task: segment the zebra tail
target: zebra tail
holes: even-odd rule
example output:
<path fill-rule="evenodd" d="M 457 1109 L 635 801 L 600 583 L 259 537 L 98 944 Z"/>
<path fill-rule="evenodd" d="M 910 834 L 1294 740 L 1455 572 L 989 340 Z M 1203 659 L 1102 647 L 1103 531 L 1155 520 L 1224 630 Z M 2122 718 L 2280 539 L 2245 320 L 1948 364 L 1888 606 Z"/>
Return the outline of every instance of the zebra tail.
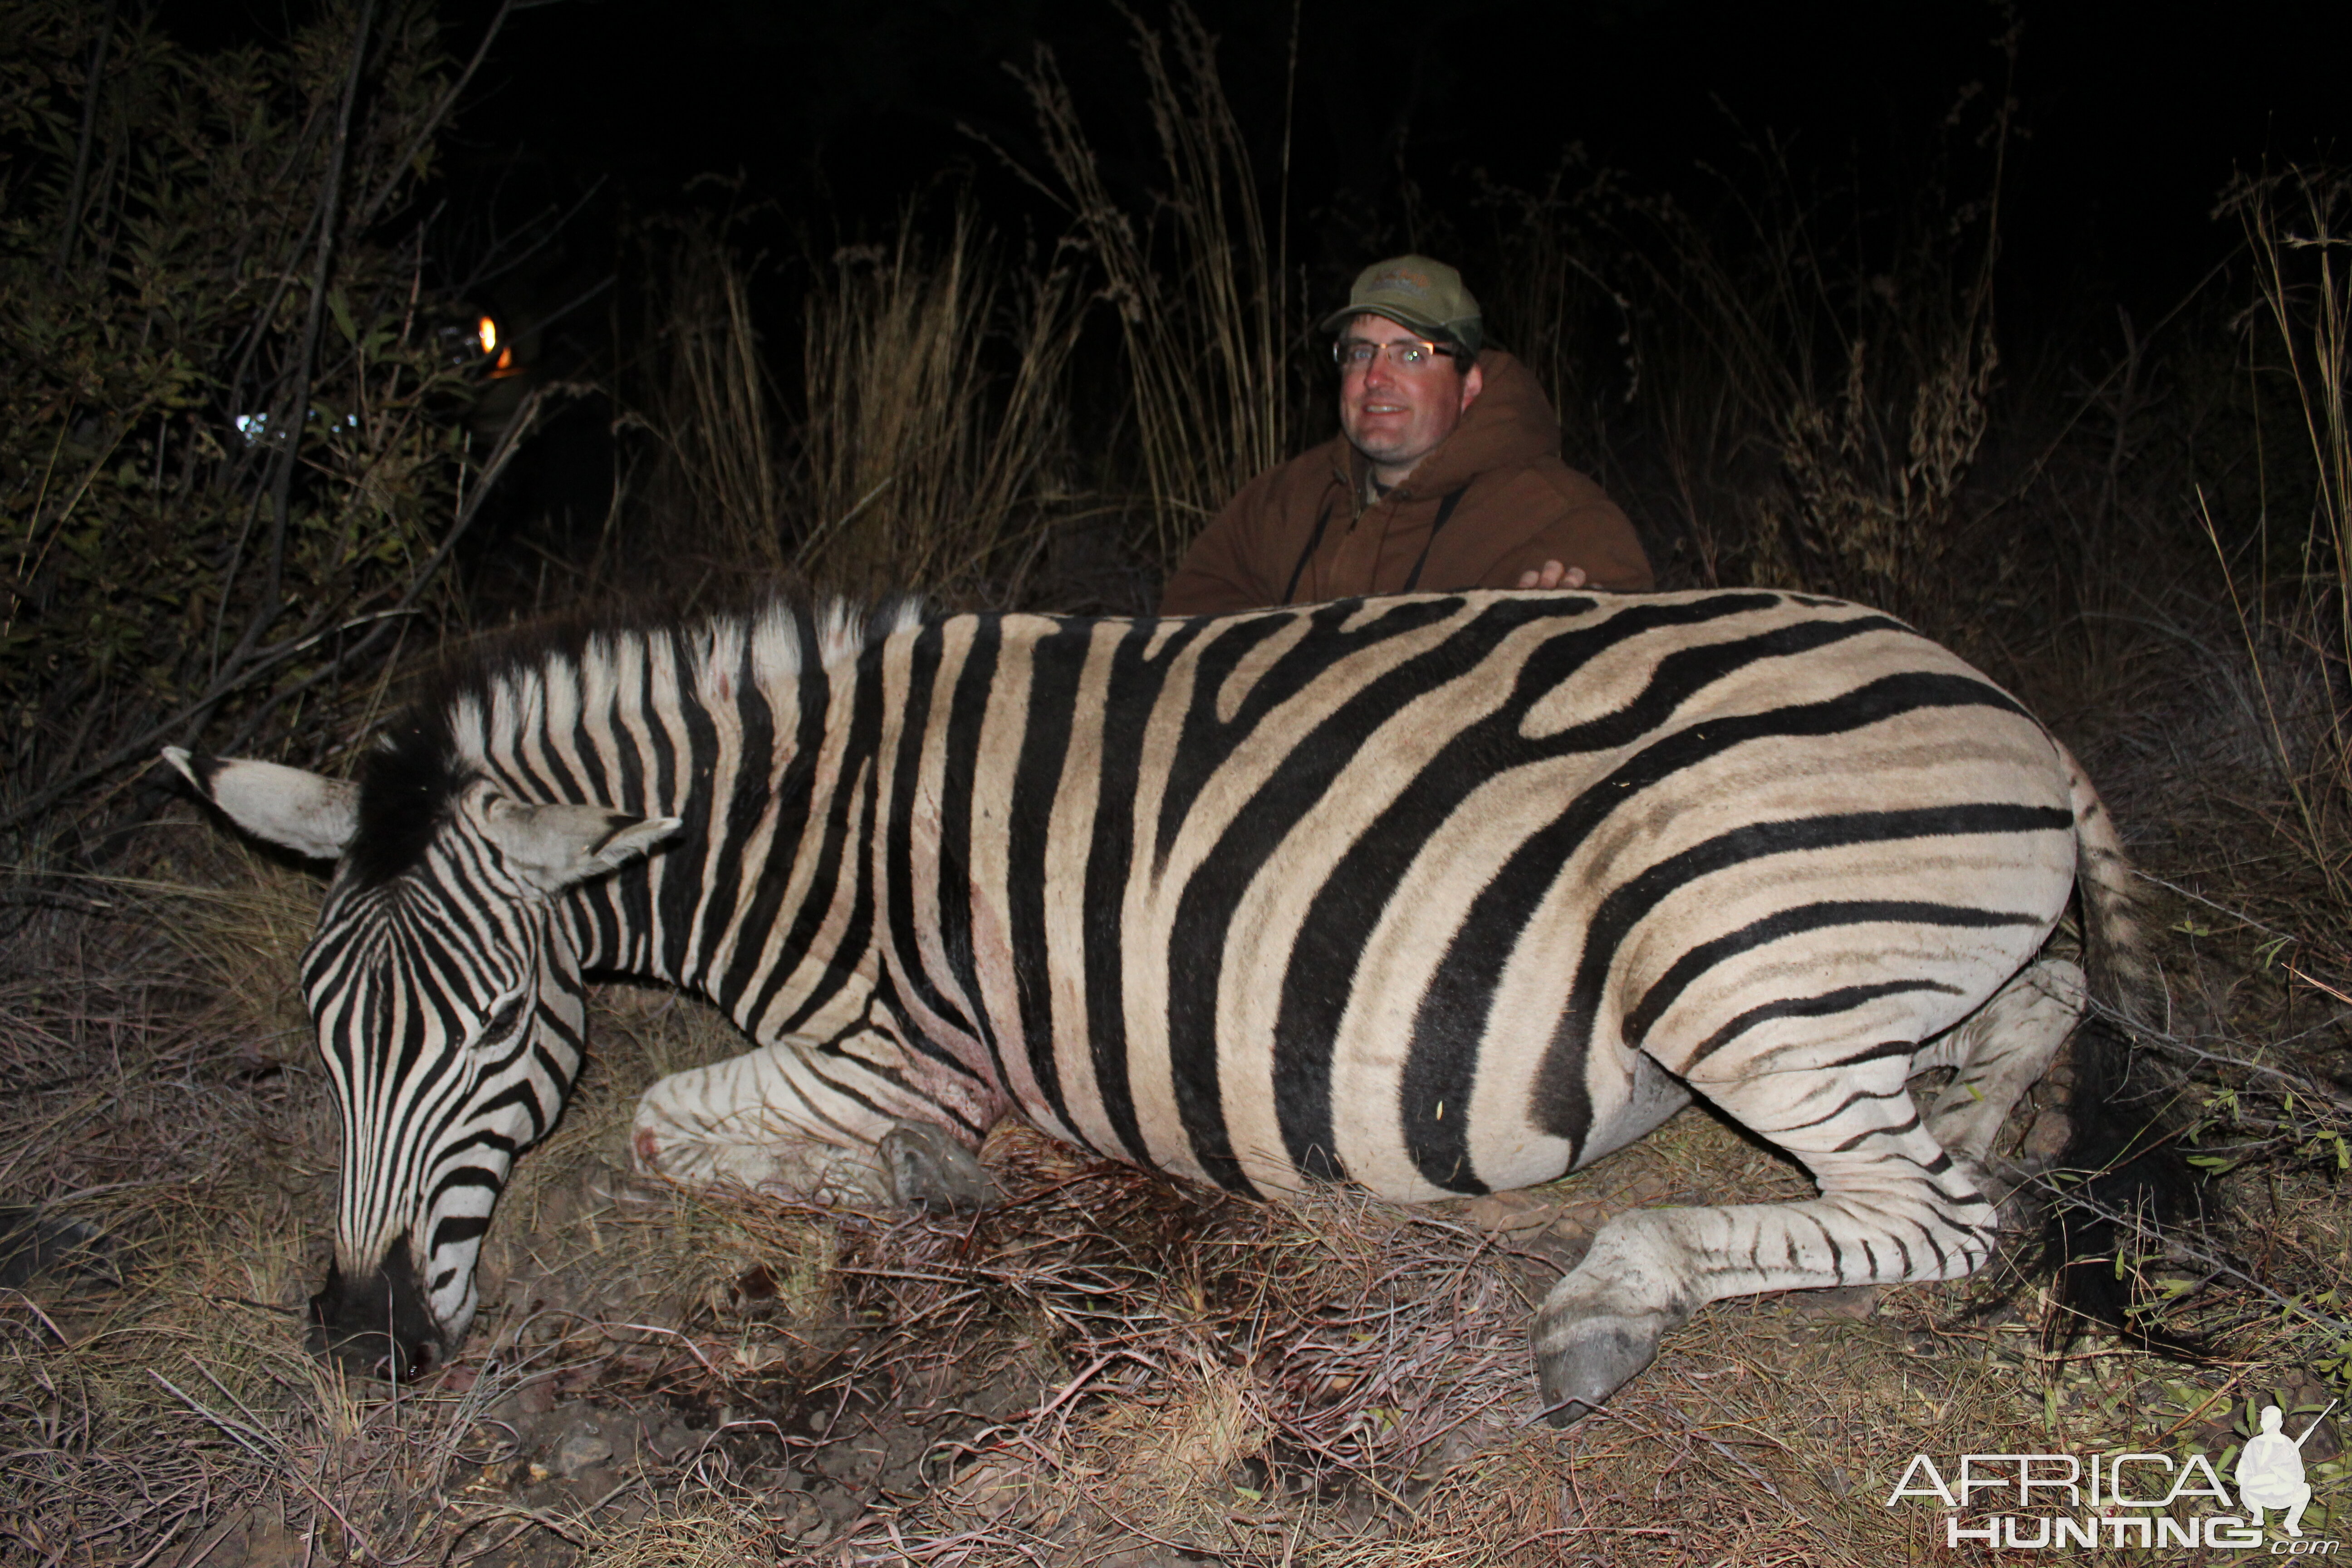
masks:
<path fill-rule="evenodd" d="M 2077 876 L 2086 960 L 2094 996 L 2132 1024 L 2152 1027 L 2159 1022 L 2160 983 L 2142 918 L 2142 899 L 2113 819 L 2078 762 L 2062 745 L 2058 752 L 2067 772 L 2077 843 Z"/>
<path fill-rule="evenodd" d="M 2112 818 L 2079 763 L 2062 747 L 2076 822 L 2078 895 L 2085 962 L 2095 1004 L 2075 1036 L 2067 1111 L 2071 1134 L 2053 1170 L 2042 1241 L 2042 1257 L 2056 1271 L 2052 1310 L 2043 1325 L 2044 1344 L 2062 1352 L 2091 1323 L 2098 1323 L 2149 1351 L 2194 1360 L 2206 1355 L 2203 1346 L 2158 1327 L 2153 1310 L 2158 1299 L 2146 1267 L 2161 1257 L 2163 1229 L 2201 1219 L 2199 1183 L 2179 1150 L 2170 1089 L 2135 1047 L 2132 1028 L 2161 1026 L 2163 993 L 2143 917 L 2143 900 Z"/>

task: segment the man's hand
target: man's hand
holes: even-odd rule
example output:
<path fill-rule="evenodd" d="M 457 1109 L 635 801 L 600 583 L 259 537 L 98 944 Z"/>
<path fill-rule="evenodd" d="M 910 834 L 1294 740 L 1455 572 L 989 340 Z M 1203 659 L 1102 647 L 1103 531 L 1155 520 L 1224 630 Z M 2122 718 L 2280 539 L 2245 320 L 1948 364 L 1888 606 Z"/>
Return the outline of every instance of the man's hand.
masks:
<path fill-rule="evenodd" d="M 1547 560 L 1539 569 L 1531 569 L 1522 573 L 1517 584 L 1519 589 L 1581 588 L 1588 581 L 1586 573 L 1580 568 L 1567 566 L 1558 560 Z"/>

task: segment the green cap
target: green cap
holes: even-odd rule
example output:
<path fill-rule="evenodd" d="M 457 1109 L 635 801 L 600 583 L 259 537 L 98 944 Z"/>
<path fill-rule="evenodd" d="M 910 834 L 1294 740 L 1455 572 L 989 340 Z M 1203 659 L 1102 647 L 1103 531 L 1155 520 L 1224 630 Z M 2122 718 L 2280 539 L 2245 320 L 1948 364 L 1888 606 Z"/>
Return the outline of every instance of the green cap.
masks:
<path fill-rule="evenodd" d="M 1479 304 L 1465 287 L 1455 268 L 1419 255 L 1407 255 L 1378 262 L 1363 270 L 1355 280 L 1347 306 L 1325 319 L 1321 330 L 1336 332 L 1356 315 L 1370 314 L 1382 317 L 1436 341 L 1455 342 L 1473 355 L 1482 347 L 1483 325 Z"/>

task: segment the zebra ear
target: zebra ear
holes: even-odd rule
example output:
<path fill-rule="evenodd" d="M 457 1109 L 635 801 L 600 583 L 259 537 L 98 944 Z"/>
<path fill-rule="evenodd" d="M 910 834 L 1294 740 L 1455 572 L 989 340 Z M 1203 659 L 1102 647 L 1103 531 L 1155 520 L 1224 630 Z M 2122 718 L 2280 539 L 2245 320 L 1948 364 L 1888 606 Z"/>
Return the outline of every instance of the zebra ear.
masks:
<path fill-rule="evenodd" d="M 251 835 L 319 859 L 339 859 L 357 827 L 357 787 L 351 783 L 268 762 L 195 756 L 180 747 L 166 747 L 162 755 L 207 800 Z"/>
<path fill-rule="evenodd" d="M 531 806 L 499 798 L 491 802 L 485 814 L 484 831 L 512 869 L 543 891 L 553 892 L 618 868 L 678 830 L 682 820 L 675 817 L 637 817 L 592 805 L 553 804 Z"/>

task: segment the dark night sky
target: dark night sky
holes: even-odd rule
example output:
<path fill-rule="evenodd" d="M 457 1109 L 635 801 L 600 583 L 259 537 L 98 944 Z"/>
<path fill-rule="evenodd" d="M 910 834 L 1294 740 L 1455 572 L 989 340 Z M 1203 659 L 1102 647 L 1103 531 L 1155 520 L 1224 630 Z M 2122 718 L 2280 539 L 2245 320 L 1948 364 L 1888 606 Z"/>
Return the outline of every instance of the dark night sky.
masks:
<path fill-rule="evenodd" d="M 1366 259 L 1334 210 L 1395 216 L 1396 156 L 1435 205 L 1448 205 L 1473 167 L 1521 185 L 1539 184 L 1571 141 L 1649 187 L 1704 197 L 1697 161 L 1737 166 L 1738 127 L 1794 137 L 1801 160 L 1831 178 L 1857 174 L 1868 201 L 1892 205 L 1928 169 L 1936 126 L 1968 81 L 2000 82 L 2002 11 L 1979 0 L 1302 0 L 1292 190 L 1296 250 L 1328 279 Z M 1053 219 L 956 126 L 975 123 L 1016 150 L 1031 144 L 1027 107 L 1000 65 L 1050 42 L 1117 176 L 1149 181 L 1149 140 L 1125 18 L 1103 0 L 555 0 L 513 16 L 445 150 L 460 195 L 497 188 L 517 210 L 605 181 L 604 199 L 644 211 L 681 205 L 693 175 L 740 173 L 772 248 L 877 227 L 946 166 L 971 165 L 991 216 L 1005 226 Z M 2221 6 L 2181 0 L 2024 0 L 2017 87 L 2028 138 L 2015 146 L 2005 199 L 2008 287 L 2030 310 L 2106 318 L 2112 301 L 2147 314 L 2168 307 L 2222 253 L 2231 235 L 2207 216 L 2231 169 L 2344 151 L 2343 63 L 2352 57 L 2352 5 L 2344 0 Z M 1264 178 L 1278 166 L 1291 5 L 1199 0 Z M 193 40 L 275 26 L 289 0 L 163 0 L 165 23 Z M 451 47 L 468 52 L 494 7 L 489 0 L 453 0 Z"/>
<path fill-rule="evenodd" d="M 1916 176 L 1935 127 L 1967 81 L 1999 81 L 2000 13 L 1978 0 L 1833 0 L 1796 5 L 1701 0 L 1307 0 L 1300 13 L 1294 222 L 1344 184 L 1377 200 L 1392 190 L 1396 129 L 1403 123 L 1406 168 L 1441 202 L 1472 166 L 1525 184 L 1540 182 L 1570 142 L 1657 186 L 1689 185 L 1695 160 L 1736 157 L 1731 123 L 1788 134 L 1832 172 L 1852 167 L 1885 197 Z M 658 202 L 700 171 L 743 171 L 751 195 L 872 222 L 952 159 L 991 162 L 954 127 L 973 121 L 1016 146 L 1027 142 L 1027 110 L 999 64 L 1050 41 L 1108 146 L 1120 116 L 1140 148 L 1128 25 L 1112 5 L 1025 0 L 870 0 L 839 5 L 569 0 L 515 17 L 462 129 L 482 155 L 530 146 L 562 183 L 610 173 L 640 202 Z M 2341 148 L 2352 4 L 2071 3 L 2024 5 L 2018 88 L 2030 140 L 2018 146 L 2008 200 L 2012 265 L 2042 287 L 2116 290 L 2143 309 L 2191 282 L 2227 237 L 2206 216 L 2230 169 Z M 1291 6 L 1212 1 L 1202 5 L 1263 174 L 1276 167 Z"/>

